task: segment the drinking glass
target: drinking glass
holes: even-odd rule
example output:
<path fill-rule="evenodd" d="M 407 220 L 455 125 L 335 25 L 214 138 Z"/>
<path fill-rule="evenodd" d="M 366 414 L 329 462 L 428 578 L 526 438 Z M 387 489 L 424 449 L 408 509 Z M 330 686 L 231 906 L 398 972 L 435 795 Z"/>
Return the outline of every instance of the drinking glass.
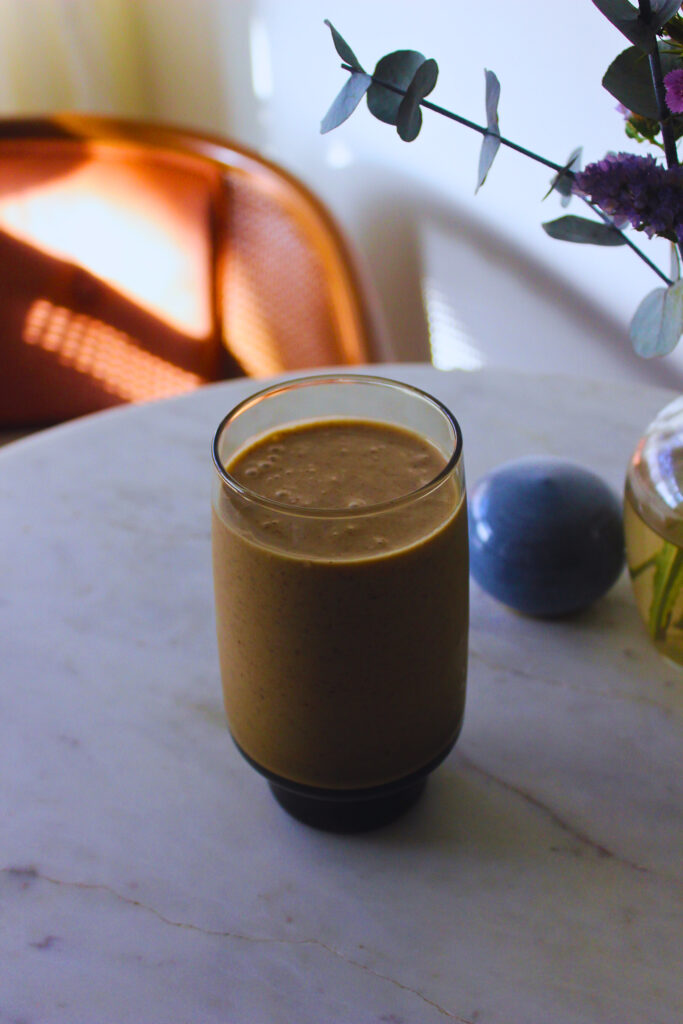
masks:
<path fill-rule="evenodd" d="M 214 437 L 213 556 L 218 645 L 225 707 L 231 736 L 247 761 L 267 778 L 278 801 L 299 820 L 340 831 L 381 825 L 409 807 L 420 794 L 428 776 L 450 751 L 462 727 L 466 691 L 469 582 L 466 498 L 461 429 L 451 412 L 434 398 L 404 383 L 355 374 L 307 377 L 271 386 L 240 403 L 221 422 Z M 355 480 L 357 498 L 341 507 L 311 507 L 285 491 L 277 499 L 256 492 L 230 471 L 245 451 L 256 443 L 263 463 L 281 456 L 282 431 L 300 431 L 308 425 L 342 422 L 410 433 L 438 452 L 440 468 L 416 489 L 377 501 L 385 470 L 381 444 L 371 445 L 362 461 L 374 467 L 369 480 Z M 313 475 L 322 471 L 313 448 L 308 456 Z M 362 496 L 365 485 L 372 489 L 372 501 Z"/>

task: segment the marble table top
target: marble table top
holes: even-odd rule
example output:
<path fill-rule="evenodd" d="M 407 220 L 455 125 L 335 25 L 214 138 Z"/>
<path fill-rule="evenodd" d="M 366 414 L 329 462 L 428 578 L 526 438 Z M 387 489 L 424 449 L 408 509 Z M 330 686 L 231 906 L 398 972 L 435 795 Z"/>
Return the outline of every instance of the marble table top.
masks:
<path fill-rule="evenodd" d="M 209 536 L 210 440 L 220 417 L 257 384 L 241 380 L 210 387 L 180 399 L 99 414 L 6 446 L 0 456 L 0 1024 L 151 1022 L 155 1024 L 545 1024 L 673 1024 L 683 1018 L 680 948 L 682 896 L 680 717 L 683 675 L 656 655 L 640 624 L 625 574 L 606 597 L 581 615 L 555 622 L 523 618 L 495 602 L 473 584 L 468 704 L 463 733 L 453 753 L 433 775 L 422 800 L 404 817 L 375 832 L 347 837 L 315 831 L 292 820 L 235 750 L 224 724 L 214 632 Z M 463 426 L 468 480 L 517 455 L 547 453 L 575 458 L 621 490 L 626 463 L 642 428 L 673 395 L 656 389 L 486 371 L 468 374 L 407 365 L 382 367 L 382 374 L 422 386 L 450 405 Z"/>

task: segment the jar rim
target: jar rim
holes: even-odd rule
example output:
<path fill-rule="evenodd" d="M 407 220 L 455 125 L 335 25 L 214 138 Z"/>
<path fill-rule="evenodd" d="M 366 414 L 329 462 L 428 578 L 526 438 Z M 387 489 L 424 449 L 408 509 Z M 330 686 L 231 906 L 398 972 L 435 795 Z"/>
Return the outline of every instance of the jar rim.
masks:
<path fill-rule="evenodd" d="M 215 432 L 212 445 L 212 456 L 215 469 L 224 484 L 244 500 L 282 514 L 307 518 L 353 518 L 380 514 L 417 501 L 439 488 L 457 468 L 461 461 L 463 446 L 462 432 L 459 423 L 448 407 L 437 398 L 415 386 L 377 375 L 346 373 L 334 373 L 299 377 L 272 383 L 249 396 L 232 408 L 220 422 Z M 332 508 L 296 505 L 266 497 L 248 487 L 231 475 L 221 461 L 219 447 L 223 433 L 236 419 L 250 408 L 271 397 L 288 391 L 322 384 L 331 385 L 340 384 L 382 387 L 404 392 L 431 405 L 447 422 L 453 438 L 453 450 L 445 465 L 430 481 L 416 489 L 386 501 L 358 507 Z M 392 422 L 366 416 L 363 421 L 384 424 Z M 321 421 L 325 417 L 311 417 L 309 421 L 302 418 L 301 423 Z M 342 417 L 329 416 L 330 420 Z"/>

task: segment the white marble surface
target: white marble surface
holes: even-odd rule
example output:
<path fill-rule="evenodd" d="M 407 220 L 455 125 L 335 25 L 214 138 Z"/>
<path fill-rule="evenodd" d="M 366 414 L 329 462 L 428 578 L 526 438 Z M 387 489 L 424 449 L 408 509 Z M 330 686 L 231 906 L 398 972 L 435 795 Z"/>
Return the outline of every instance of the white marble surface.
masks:
<path fill-rule="evenodd" d="M 0 457 L 0 1023 L 23 1024 L 125 1022 L 165 1024 L 430 1024 L 450 1020 L 466 1024 L 675 1024 L 683 1013 L 680 973 L 681 877 L 680 711 L 683 676 L 656 656 L 640 625 L 626 577 L 596 607 L 568 621 L 540 622 L 512 614 L 473 586 L 469 697 L 463 736 L 413 811 L 384 830 L 346 838 L 312 831 L 289 818 L 235 751 L 224 726 L 213 626 L 209 538 L 210 438 L 218 419 L 255 384 L 232 381 L 174 401 L 101 414 L 7 446 Z M 661 390 L 486 371 L 470 375 L 404 366 L 383 368 L 384 374 L 419 383 L 449 403 L 463 424 L 468 481 L 505 459 L 535 451 L 568 455 L 595 469 L 620 490 L 626 461 L 642 427 L 670 396 Z"/>

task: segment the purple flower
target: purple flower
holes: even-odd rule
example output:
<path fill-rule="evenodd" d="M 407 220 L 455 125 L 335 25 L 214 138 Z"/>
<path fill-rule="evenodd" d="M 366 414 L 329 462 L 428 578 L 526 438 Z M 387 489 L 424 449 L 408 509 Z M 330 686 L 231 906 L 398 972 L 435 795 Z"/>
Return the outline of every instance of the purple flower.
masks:
<path fill-rule="evenodd" d="M 666 104 L 673 113 L 683 113 L 683 68 L 679 68 L 671 71 L 664 77 L 665 93 Z"/>
<path fill-rule="evenodd" d="M 644 231 L 650 237 L 657 235 L 683 242 L 683 167 L 667 168 L 658 164 L 652 155 L 642 156 L 625 153 L 608 153 L 603 159 L 590 165 L 575 175 L 573 191 L 587 197 L 611 217 L 616 227 L 621 228 L 629 224 L 636 229 Z"/>

